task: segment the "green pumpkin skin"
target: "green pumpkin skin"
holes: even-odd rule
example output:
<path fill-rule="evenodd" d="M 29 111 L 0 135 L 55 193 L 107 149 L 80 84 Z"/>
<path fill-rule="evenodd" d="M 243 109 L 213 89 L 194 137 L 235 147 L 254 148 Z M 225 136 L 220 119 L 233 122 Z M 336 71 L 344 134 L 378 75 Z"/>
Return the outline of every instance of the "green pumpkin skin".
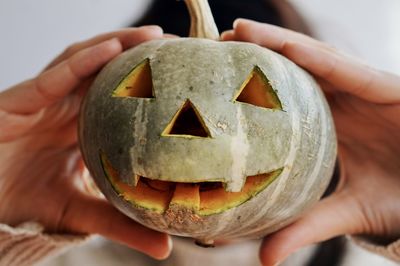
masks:
<path fill-rule="evenodd" d="M 318 201 L 330 181 L 336 157 L 337 146 L 334 128 L 329 108 L 316 82 L 310 75 L 290 61 L 277 53 L 253 44 L 237 42 L 220 42 L 196 38 L 182 38 L 146 42 L 123 53 L 107 65 L 97 77 L 84 100 L 81 110 L 79 132 L 81 149 L 88 168 L 102 192 L 120 211 L 140 223 L 159 231 L 205 240 L 220 239 L 255 238 L 271 233 L 285 226 Z M 122 180 L 128 181 L 136 174 L 154 179 L 178 182 L 222 181 L 226 183 L 229 191 L 238 191 L 246 177 L 283 168 L 281 174 L 265 189 L 243 204 L 220 213 L 206 216 L 193 215 L 191 210 L 169 211 L 163 214 L 135 206 L 123 199 L 113 188 L 106 176 L 99 158 L 99 151 L 104 152 Z M 263 72 L 279 98 L 283 110 L 268 109 L 234 101 L 234 97 L 255 66 Z M 164 137 L 162 133 L 174 115 L 188 98 L 197 109 L 210 132 L 211 138 Z M 113 92 L 132 69 L 147 59 L 150 63 L 155 98 L 112 97 Z"/>

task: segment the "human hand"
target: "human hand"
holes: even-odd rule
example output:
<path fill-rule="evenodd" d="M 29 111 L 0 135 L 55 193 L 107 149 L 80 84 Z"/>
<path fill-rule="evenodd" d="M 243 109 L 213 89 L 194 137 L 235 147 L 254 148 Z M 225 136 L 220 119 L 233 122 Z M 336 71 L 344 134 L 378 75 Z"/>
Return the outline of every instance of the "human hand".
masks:
<path fill-rule="evenodd" d="M 36 78 L 28 80 L 0 93 L 0 222 L 14 226 L 27 221 L 36 221 L 42 224 L 48 233 L 58 233 L 99 234 L 122 243 L 156 258 L 165 258 L 169 253 L 171 248 L 169 236 L 143 227 L 122 214 L 104 200 L 86 193 L 81 186 L 81 178 L 84 167 L 77 145 L 77 117 L 82 97 L 96 74 L 106 63 L 126 49 L 148 40 L 162 37 L 162 30 L 158 27 L 150 26 L 146 27 L 126 29 L 102 35 L 71 46 L 57 58 Z"/>
<path fill-rule="evenodd" d="M 289 254 L 306 245 L 326 240 L 339 235 L 365 235 L 388 243 L 400 237 L 400 104 L 400 77 L 374 69 L 340 53 L 327 45 L 304 35 L 275 26 L 239 19 L 234 23 L 234 29 L 223 34 L 222 40 L 230 40 L 252 42 L 279 52 L 314 75 L 321 86 L 329 102 L 336 127 L 339 146 L 339 156 L 341 171 L 341 180 L 335 193 L 324 199 L 293 224 L 265 238 L 261 247 L 260 256 L 264 265 L 274 265 L 284 260 Z"/>

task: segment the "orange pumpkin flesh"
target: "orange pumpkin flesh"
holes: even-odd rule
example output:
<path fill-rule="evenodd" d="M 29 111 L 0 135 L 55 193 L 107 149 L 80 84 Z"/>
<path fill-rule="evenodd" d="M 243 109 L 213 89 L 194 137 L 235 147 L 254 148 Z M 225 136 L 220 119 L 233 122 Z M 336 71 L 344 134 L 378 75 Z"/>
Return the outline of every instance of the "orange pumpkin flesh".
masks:
<path fill-rule="evenodd" d="M 268 80 L 264 75 L 260 69 L 256 65 L 251 73 L 240 89 L 239 88 L 238 94 L 236 97 L 236 101 L 245 103 L 249 103 L 256 106 L 261 107 L 272 109 L 278 109 L 282 110 L 282 106 L 276 94 L 270 84 Z"/>
<path fill-rule="evenodd" d="M 100 154 L 103 169 L 106 175 L 113 187 L 124 199 L 137 206 L 160 213 L 164 213 L 172 206 L 191 210 L 196 214 L 205 216 L 222 212 L 228 209 L 233 208 L 247 201 L 259 193 L 278 177 L 283 169 L 279 169 L 270 173 L 257 175 L 248 177 L 245 184 L 240 192 L 226 192 L 221 182 L 183 183 L 155 180 L 149 178 L 141 177 L 135 186 L 128 185 L 119 179 L 118 172 L 114 169 L 104 153 Z"/>
<path fill-rule="evenodd" d="M 175 189 L 174 193 L 169 206 L 173 206 L 173 205 L 190 209 L 197 211 L 200 209 L 201 203 L 200 186 L 199 184 L 181 183 L 177 183 Z"/>
<path fill-rule="evenodd" d="M 201 196 L 200 215 L 208 215 L 215 214 L 219 210 L 224 210 L 232 208 L 237 206 L 247 201 L 256 195 L 269 185 L 281 173 L 281 169 L 272 172 L 267 174 L 263 174 L 252 176 L 247 177 L 246 183 L 240 192 L 227 192 L 222 188 L 220 188 L 202 192 Z"/>
<path fill-rule="evenodd" d="M 152 81 L 151 71 L 148 58 L 133 69 L 129 74 L 126 79 L 125 79 L 119 84 L 117 89 L 113 93 L 113 97 L 130 97 L 149 98 L 153 98 L 154 96 Z"/>

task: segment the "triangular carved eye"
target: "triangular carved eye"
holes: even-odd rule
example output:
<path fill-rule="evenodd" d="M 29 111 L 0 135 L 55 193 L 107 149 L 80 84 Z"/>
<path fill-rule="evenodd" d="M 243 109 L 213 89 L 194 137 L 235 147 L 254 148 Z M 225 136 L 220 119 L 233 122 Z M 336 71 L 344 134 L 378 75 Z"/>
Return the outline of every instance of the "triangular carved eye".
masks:
<path fill-rule="evenodd" d="M 127 75 L 113 92 L 113 97 L 125 97 L 146 98 L 155 98 L 153 88 L 151 69 L 150 66 L 149 59 L 146 59 L 138 65 Z"/>
<path fill-rule="evenodd" d="M 187 100 L 174 116 L 171 122 L 167 126 L 161 135 L 164 136 L 187 137 L 199 137 L 204 138 L 211 137 L 210 133 L 202 118 L 200 114 L 193 104 L 188 100 Z"/>
<path fill-rule="evenodd" d="M 250 104 L 260 107 L 271 109 L 275 109 L 282 110 L 282 106 L 280 101 L 276 93 L 270 84 L 269 81 L 259 67 L 255 66 L 254 68 L 246 80 L 242 85 L 237 94 L 234 101 L 239 102 Z"/>

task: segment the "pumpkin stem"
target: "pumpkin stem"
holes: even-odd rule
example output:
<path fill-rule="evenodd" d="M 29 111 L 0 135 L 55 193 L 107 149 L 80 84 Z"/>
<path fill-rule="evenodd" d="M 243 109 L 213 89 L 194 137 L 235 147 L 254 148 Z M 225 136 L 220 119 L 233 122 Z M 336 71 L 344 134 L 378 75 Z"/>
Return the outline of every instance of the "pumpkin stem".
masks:
<path fill-rule="evenodd" d="M 215 247 L 214 242 L 214 240 L 210 239 L 195 239 L 195 244 L 201 247 L 206 248 Z"/>
<path fill-rule="evenodd" d="M 189 37 L 205 38 L 215 40 L 219 40 L 219 33 L 216 25 L 209 5 L 207 0 L 185 0 L 186 5 L 189 11 L 191 19 L 191 24 Z"/>

